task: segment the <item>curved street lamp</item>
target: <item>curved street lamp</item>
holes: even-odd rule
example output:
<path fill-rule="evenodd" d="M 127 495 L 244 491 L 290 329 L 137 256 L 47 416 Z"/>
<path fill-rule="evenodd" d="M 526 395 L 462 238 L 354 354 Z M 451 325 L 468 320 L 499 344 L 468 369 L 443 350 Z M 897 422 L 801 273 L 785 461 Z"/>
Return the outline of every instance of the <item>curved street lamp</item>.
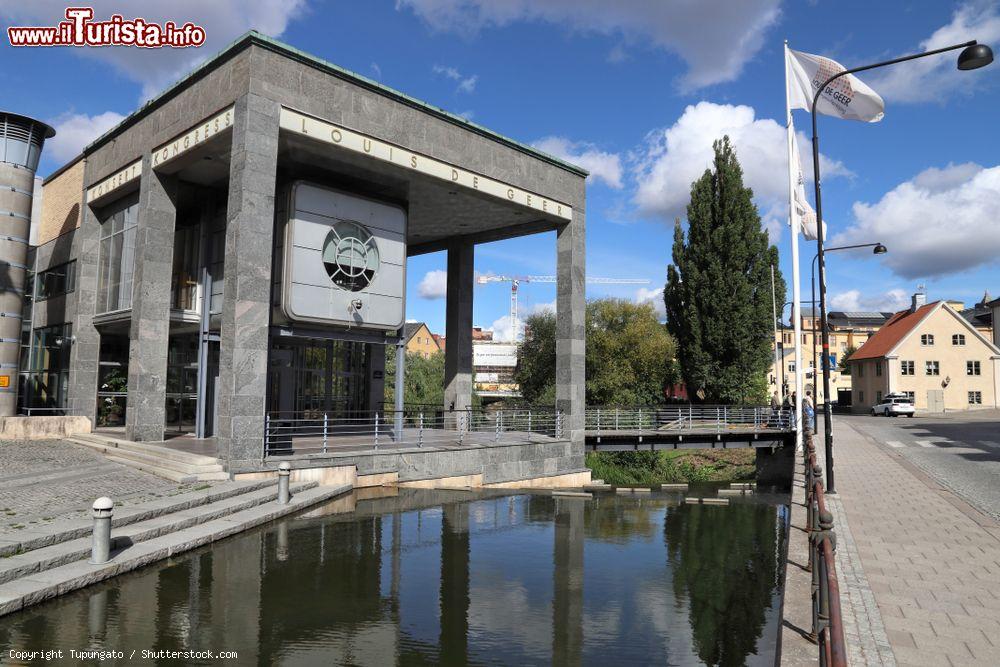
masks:
<path fill-rule="evenodd" d="M 816 261 L 819 256 L 818 252 L 812 260 L 811 271 L 811 288 L 813 309 L 811 326 L 812 340 L 812 351 L 814 376 L 813 377 L 814 405 L 818 405 L 817 379 L 816 374 L 818 370 L 816 348 L 817 329 L 815 308 L 816 298 L 815 279 Z M 879 242 L 875 243 L 860 244 L 827 248 L 823 251 L 827 253 L 837 251 L 872 247 L 874 256 L 888 253 L 886 246 Z M 813 433 L 817 433 L 818 423 L 818 418 L 813 423 Z M 824 402 L 829 401 L 831 397 L 824 392 Z M 829 359 L 828 354 L 824 358 Z"/>
<path fill-rule="evenodd" d="M 824 358 L 829 356 L 829 339 L 827 325 L 824 246 L 818 135 L 816 107 L 820 97 L 830 83 L 843 76 L 955 50 L 964 49 L 957 60 L 957 68 L 962 71 L 977 69 L 990 64 L 993 60 L 993 54 L 990 47 L 974 40 L 967 42 L 873 64 L 847 69 L 830 77 L 819 86 L 814 94 L 811 107 L 812 121 L 812 140 L 815 196 L 817 225 L 817 248 L 820 289 L 820 307 L 822 334 L 822 343 Z M 825 439 L 826 493 L 835 494 L 833 457 L 832 408 L 830 401 L 826 399 L 824 411 Z M 823 376 L 824 394 L 829 399 L 830 372 L 827 364 L 824 364 Z"/>

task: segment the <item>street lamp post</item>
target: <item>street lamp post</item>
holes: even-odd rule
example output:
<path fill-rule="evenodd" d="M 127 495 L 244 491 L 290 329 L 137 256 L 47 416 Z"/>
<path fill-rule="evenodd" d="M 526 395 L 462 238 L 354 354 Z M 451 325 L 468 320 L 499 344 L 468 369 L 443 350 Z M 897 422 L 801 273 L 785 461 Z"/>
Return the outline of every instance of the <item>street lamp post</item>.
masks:
<path fill-rule="evenodd" d="M 819 158 L 819 148 L 816 107 L 820 96 L 833 81 L 843 76 L 942 53 L 963 48 L 956 65 L 961 70 L 973 70 L 990 64 L 993 60 L 993 54 L 989 47 L 974 40 L 967 42 L 873 64 L 847 69 L 827 79 L 815 91 L 811 106 L 813 163 L 817 229 L 817 249 L 820 290 L 820 306 L 823 354 L 826 359 L 829 354 L 829 340 L 827 323 L 825 273 L 824 241 Z M 832 419 L 832 405 L 826 399 L 824 413 L 825 436 L 826 494 L 836 494 L 834 481 Z M 824 384 L 824 395 L 829 397 L 830 375 L 828 364 L 824 364 L 823 378 Z"/>
<path fill-rule="evenodd" d="M 865 244 L 860 244 L 827 248 L 823 249 L 825 253 L 844 250 L 872 247 L 875 255 L 885 254 L 887 250 L 886 246 L 881 243 L 869 243 Z M 812 346 L 813 368 L 814 374 L 813 381 L 815 397 L 813 402 L 818 401 L 818 394 L 815 375 L 818 368 L 815 342 L 817 337 L 817 332 L 815 310 L 813 312 L 811 331 L 812 335 Z M 815 273 L 816 267 L 816 261 L 819 256 L 818 252 L 812 260 L 811 271 L 811 285 L 812 303 L 816 303 Z M 829 401 L 830 397 L 824 393 L 824 401 Z M 824 359 L 824 364 L 828 363 L 829 356 Z M 814 423 L 814 434 L 816 431 L 816 424 Z"/>
<path fill-rule="evenodd" d="M 784 396 L 784 352 L 783 341 L 781 344 L 781 359 L 782 391 L 782 399 Z M 783 317 L 785 309 L 789 306 L 794 304 L 794 301 L 788 301 L 783 304 L 781 311 Z M 810 307 L 815 308 L 816 302 L 814 298 L 812 300 L 800 303 L 805 303 L 810 305 Z M 794 310 L 790 318 L 794 320 Z"/>

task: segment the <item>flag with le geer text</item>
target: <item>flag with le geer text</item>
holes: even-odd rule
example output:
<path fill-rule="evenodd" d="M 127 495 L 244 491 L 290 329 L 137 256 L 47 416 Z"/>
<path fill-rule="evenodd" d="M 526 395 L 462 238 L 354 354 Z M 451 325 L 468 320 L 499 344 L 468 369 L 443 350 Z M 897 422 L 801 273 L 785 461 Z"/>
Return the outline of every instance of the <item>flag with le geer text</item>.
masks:
<path fill-rule="evenodd" d="M 838 78 L 827 85 L 817 102 L 817 112 L 845 119 L 873 122 L 880 121 L 884 115 L 884 102 L 878 94 L 854 75 L 848 74 Z M 789 97 L 790 109 L 803 109 L 810 112 L 814 95 L 821 85 L 831 77 L 846 70 L 840 63 L 824 57 L 788 49 Z"/>

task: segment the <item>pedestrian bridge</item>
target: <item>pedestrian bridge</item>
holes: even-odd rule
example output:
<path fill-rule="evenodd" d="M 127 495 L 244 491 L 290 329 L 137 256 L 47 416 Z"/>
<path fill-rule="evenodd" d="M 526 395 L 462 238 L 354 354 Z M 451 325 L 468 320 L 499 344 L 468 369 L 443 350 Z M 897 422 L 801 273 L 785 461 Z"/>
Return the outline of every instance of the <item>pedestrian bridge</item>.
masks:
<path fill-rule="evenodd" d="M 596 451 L 626 451 L 689 448 L 754 448 L 779 446 L 790 442 L 794 437 L 793 412 L 787 409 L 775 409 L 765 406 L 678 405 L 645 407 L 589 406 L 586 411 L 585 426 L 586 449 Z"/>

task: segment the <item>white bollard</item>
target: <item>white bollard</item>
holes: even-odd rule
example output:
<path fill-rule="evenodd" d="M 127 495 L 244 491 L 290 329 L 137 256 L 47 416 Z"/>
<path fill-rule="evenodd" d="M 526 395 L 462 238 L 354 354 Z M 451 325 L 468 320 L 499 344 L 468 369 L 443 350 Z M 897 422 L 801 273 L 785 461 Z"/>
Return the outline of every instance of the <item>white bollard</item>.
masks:
<path fill-rule="evenodd" d="M 278 504 L 288 504 L 290 500 L 289 481 L 290 483 L 290 463 L 284 462 L 279 465 L 278 474 Z"/>
<path fill-rule="evenodd" d="M 110 557 L 111 543 L 111 525 L 113 509 L 113 501 L 107 497 L 99 497 L 93 504 L 92 558 L 90 562 L 96 564 L 107 563 Z"/>

